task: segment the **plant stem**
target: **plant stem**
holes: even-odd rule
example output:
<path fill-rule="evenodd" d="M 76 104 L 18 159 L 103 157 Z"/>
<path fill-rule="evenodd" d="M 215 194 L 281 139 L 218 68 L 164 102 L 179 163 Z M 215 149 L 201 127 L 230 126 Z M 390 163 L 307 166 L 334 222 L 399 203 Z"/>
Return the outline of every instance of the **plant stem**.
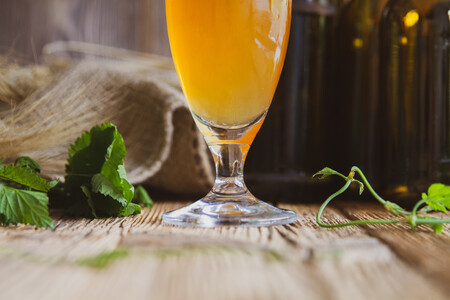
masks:
<path fill-rule="evenodd" d="M 367 179 L 363 173 L 358 167 L 354 166 L 352 167 L 352 171 L 357 172 L 362 179 L 363 183 L 365 184 L 367 188 L 370 192 L 381 204 L 385 205 L 388 202 L 385 200 L 380 196 L 379 196 L 370 184 Z M 407 211 L 400 207 L 399 206 L 398 212 L 406 215 L 410 215 L 411 213 Z"/>
<path fill-rule="evenodd" d="M 322 222 L 321 219 L 322 214 L 326 206 L 336 197 L 346 191 L 352 182 L 351 180 L 347 180 L 345 185 L 339 190 L 327 198 L 325 202 L 320 207 L 316 217 L 316 221 L 320 226 L 324 227 L 328 227 L 330 228 L 335 227 L 339 224 L 327 224 Z"/>
<path fill-rule="evenodd" d="M 420 224 L 426 225 L 431 224 L 441 224 L 450 223 L 450 219 L 430 219 L 420 218 L 421 217 L 417 218 L 416 223 L 417 224 L 419 225 Z"/>
<path fill-rule="evenodd" d="M 378 201 L 384 205 L 385 203 L 386 205 L 386 201 L 378 195 L 370 184 L 367 179 L 363 173 L 358 167 L 354 166 L 350 169 L 354 172 L 357 172 L 361 178 L 363 182 L 366 186 L 367 188 L 370 192 Z"/>
<path fill-rule="evenodd" d="M 435 228 L 430 225 L 437 225 L 446 223 L 450 223 L 450 219 L 436 219 L 417 216 L 420 214 L 434 210 L 428 206 L 426 206 L 419 210 L 419 207 L 427 202 L 427 199 L 423 199 L 418 201 L 411 212 L 405 210 L 396 204 L 385 200 L 376 193 L 361 170 L 357 167 L 353 166 L 350 173 L 347 177 L 333 170 L 326 168 L 328 171 L 332 171 L 334 175 L 338 175 L 346 180 L 345 185 L 336 192 L 327 198 L 324 203 L 320 207 L 316 217 L 316 222 L 322 227 L 333 228 L 357 225 L 384 224 L 397 224 L 406 220 L 411 225 L 412 229 L 421 224 L 430 226 L 437 232 Z M 384 219 L 378 220 L 360 220 L 334 224 L 329 224 L 322 222 L 321 218 L 324 210 L 329 203 L 335 198 L 346 191 L 353 182 L 355 182 L 362 185 L 361 191 L 364 183 L 373 196 L 391 212 L 397 214 L 408 215 L 409 217 L 405 219 L 396 219 L 388 220 Z M 362 178 L 363 184 L 354 178 L 356 172 Z"/>
<path fill-rule="evenodd" d="M 417 215 L 417 211 L 420 206 L 425 203 L 426 203 L 426 199 L 421 199 L 423 200 L 418 201 L 415 205 L 411 213 L 414 217 L 415 216 Z"/>
<path fill-rule="evenodd" d="M 339 190 L 327 198 L 327 199 L 321 206 L 317 215 L 316 220 L 319 225 L 323 227 L 329 228 L 333 228 L 351 226 L 358 225 L 381 224 L 395 224 L 400 222 L 400 220 L 364 220 L 352 221 L 344 223 L 334 224 L 327 224 L 322 222 L 321 219 L 322 214 L 325 208 L 333 199 L 341 194 L 346 191 L 353 181 L 351 178 L 347 178 L 346 184 Z"/>

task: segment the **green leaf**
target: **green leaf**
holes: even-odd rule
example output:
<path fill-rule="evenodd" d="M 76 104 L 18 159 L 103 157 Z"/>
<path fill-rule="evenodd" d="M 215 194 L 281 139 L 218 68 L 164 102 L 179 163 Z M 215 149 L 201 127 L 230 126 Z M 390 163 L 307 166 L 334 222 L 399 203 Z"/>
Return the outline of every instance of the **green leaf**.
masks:
<path fill-rule="evenodd" d="M 450 209 L 450 186 L 447 186 L 443 184 L 437 183 L 431 185 L 428 190 L 428 195 L 426 199 L 426 204 L 436 211 L 439 211 L 447 213 L 447 209 Z M 422 197 L 424 196 L 423 194 Z"/>
<path fill-rule="evenodd" d="M 439 224 L 429 224 L 429 225 L 435 233 L 442 233 L 443 229 L 443 224 L 441 223 Z"/>
<path fill-rule="evenodd" d="M 364 184 L 358 180 L 353 179 L 353 182 L 356 182 L 359 186 L 359 195 L 361 195 L 363 193 L 364 189 Z"/>
<path fill-rule="evenodd" d="M 440 211 L 446 213 L 448 212 L 445 205 L 443 205 L 441 201 L 430 199 L 426 201 L 426 204 L 430 207 L 435 211 Z"/>
<path fill-rule="evenodd" d="M 10 221 L 9 223 L 5 215 L 1 214 L 0 215 L 0 224 L 5 225 L 6 225 L 10 224 Z"/>
<path fill-rule="evenodd" d="M 109 196 L 117 201 L 124 207 L 128 204 L 128 200 L 124 197 L 123 192 L 115 187 L 110 180 L 103 175 L 101 174 L 97 174 L 93 176 L 91 181 L 92 185 L 92 191 L 95 193 L 99 193 L 105 196 Z"/>
<path fill-rule="evenodd" d="M 15 166 L 19 166 L 28 169 L 37 173 L 40 173 L 41 169 L 40 170 L 40 165 L 35 161 L 34 160 L 27 156 L 20 156 L 22 157 L 18 157 L 14 163 Z"/>
<path fill-rule="evenodd" d="M 92 202 L 98 217 L 119 217 L 123 216 L 123 210 L 129 205 L 124 205 L 115 199 L 114 198 L 97 193 L 91 193 L 92 197 Z"/>
<path fill-rule="evenodd" d="M 132 199 L 134 195 L 134 187 L 127 181 L 125 168 L 124 165 L 124 160 L 127 150 L 126 152 L 125 144 L 122 137 L 114 126 L 113 139 L 111 144 L 108 148 L 106 153 L 105 160 L 101 170 L 101 174 L 112 183 L 112 184 L 121 194 L 127 201 L 129 203 Z"/>
<path fill-rule="evenodd" d="M 129 203 L 122 211 L 119 215 L 119 216 L 123 217 L 131 215 L 139 214 L 141 211 L 141 207 L 138 205 L 134 203 Z"/>
<path fill-rule="evenodd" d="M 93 204 L 100 214 L 106 216 L 126 216 L 135 214 L 141 211 L 139 206 L 137 207 L 132 203 L 125 198 L 123 194 L 124 194 L 123 189 L 121 190 L 117 189 L 108 178 L 101 174 L 95 174 L 92 179 L 92 195 Z M 131 186 L 132 190 L 134 188 Z"/>
<path fill-rule="evenodd" d="M 134 195 L 132 202 L 138 204 L 143 204 L 144 207 L 148 208 L 152 208 L 154 204 L 154 203 L 143 186 L 139 185 L 135 190 Z"/>
<path fill-rule="evenodd" d="M 48 198 L 47 194 L 40 192 L 21 190 L 3 185 L 0 185 L 0 215 L 2 215 L 0 221 L 4 224 L 16 224 L 20 223 L 34 225 L 47 228 L 55 228 L 52 220 L 49 216 L 47 204 L 48 204 Z"/>
<path fill-rule="evenodd" d="M 340 173 L 330 168 L 327 167 L 314 174 L 313 177 L 319 176 L 319 179 L 323 179 L 329 176 L 333 175 L 337 175 L 345 179 L 347 179 L 347 177 Z"/>
<path fill-rule="evenodd" d="M 81 188 L 82 192 L 84 193 L 87 198 L 87 203 L 89 207 L 91 210 L 92 215 L 96 218 L 98 218 L 95 208 L 94 202 L 93 202 L 92 198 L 92 194 L 89 188 L 88 187 L 83 185 Z M 85 213 L 82 214 L 85 215 Z"/>
<path fill-rule="evenodd" d="M 91 129 L 90 132 L 86 132 L 79 138 L 78 138 L 74 144 L 70 146 L 68 162 L 66 166 L 66 171 L 68 175 L 75 175 L 79 177 L 85 176 L 88 177 L 100 172 L 105 161 L 106 152 L 113 142 L 114 136 L 114 132 L 117 131 L 116 127 L 109 123 L 107 123 L 100 126 L 96 126 Z M 90 182 L 90 178 L 86 181 Z"/>
<path fill-rule="evenodd" d="M 56 185 L 59 181 L 48 181 L 41 177 L 30 169 L 24 168 L 20 166 L 7 165 L 0 168 L 0 179 L 7 181 L 12 181 L 31 188 L 38 191 L 47 192 Z"/>
<path fill-rule="evenodd" d="M 91 133 L 89 132 L 84 132 L 75 142 L 75 143 L 70 145 L 69 150 L 69 154 L 68 161 L 69 165 L 73 164 L 73 158 L 76 154 L 89 146 L 91 141 Z M 91 129 L 94 130 L 94 129 L 95 128 Z"/>
<path fill-rule="evenodd" d="M 122 137 L 115 126 L 110 123 L 106 123 L 95 127 L 83 134 L 70 148 L 68 162 L 66 166 L 66 178 L 64 190 L 70 202 L 70 213 L 77 215 L 84 215 L 88 212 L 89 215 L 95 217 L 100 216 L 111 217 L 115 217 L 133 214 L 140 212 L 140 208 L 130 205 L 134 195 L 134 187 L 128 182 L 124 165 L 124 160 L 126 153 L 125 144 Z"/>
<path fill-rule="evenodd" d="M 441 183 L 435 183 L 430 186 L 428 190 L 428 196 L 429 198 L 450 197 L 450 186 L 447 186 Z"/>

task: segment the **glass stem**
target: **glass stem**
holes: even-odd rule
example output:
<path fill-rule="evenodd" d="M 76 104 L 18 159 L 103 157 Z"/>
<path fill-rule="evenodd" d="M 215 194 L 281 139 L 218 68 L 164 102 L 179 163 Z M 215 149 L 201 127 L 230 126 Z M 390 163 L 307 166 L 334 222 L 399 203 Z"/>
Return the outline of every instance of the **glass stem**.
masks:
<path fill-rule="evenodd" d="M 244 144 L 226 143 L 217 143 L 212 143 L 208 145 L 212 153 L 215 162 L 216 170 L 216 177 L 214 185 L 212 189 L 212 193 L 220 195 L 240 195 L 248 193 L 247 187 L 244 182 L 243 172 L 245 160 L 250 146 Z"/>

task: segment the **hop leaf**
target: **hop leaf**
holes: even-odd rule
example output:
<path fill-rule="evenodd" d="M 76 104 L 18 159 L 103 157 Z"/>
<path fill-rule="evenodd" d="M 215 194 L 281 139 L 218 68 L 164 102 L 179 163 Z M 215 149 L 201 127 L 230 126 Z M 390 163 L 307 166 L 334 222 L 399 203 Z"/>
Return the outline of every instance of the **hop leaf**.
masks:
<path fill-rule="evenodd" d="M 0 223 L 7 225 L 10 224 L 16 224 L 20 223 L 34 225 L 47 228 L 54 228 L 53 222 L 49 215 L 47 204 L 48 204 L 48 197 L 46 193 L 32 191 L 22 190 L 6 186 L 7 185 L 0 185 Z"/>
<path fill-rule="evenodd" d="M 152 208 L 154 204 L 152 200 L 145 189 L 145 188 L 140 185 L 135 189 L 135 191 L 134 196 L 132 202 L 138 204 L 143 204 L 144 207 L 148 208 Z"/>
<path fill-rule="evenodd" d="M 25 156 L 17 158 L 14 165 L 0 166 L 0 224 L 7 225 L 20 223 L 34 225 L 39 227 L 54 228 L 53 221 L 49 216 L 48 207 L 48 197 L 46 193 L 58 183 L 58 181 L 48 181 L 40 176 L 35 172 L 40 172 L 40 165 L 30 158 Z"/>
<path fill-rule="evenodd" d="M 327 167 L 314 174 L 313 177 L 319 176 L 319 179 L 323 179 L 329 176 L 333 175 L 337 175 L 346 179 L 346 176 L 330 168 Z"/>
<path fill-rule="evenodd" d="M 15 166 L 19 166 L 24 168 L 29 169 L 37 173 L 40 173 L 41 170 L 39 164 L 28 156 L 20 156 L 22 157 L 18 157 L 14 163 Z"/>
<path fill-rule="evenodd" d="M 447 209 L 450 209 L 450 187 L 440 183 L 436 183 L 431 185 L 428 190 L 428 195 L 422 193 L 422 198 L 426 200 L 426 204 L 436 211 L 439 211 L 447 213 Z"/>
<path fill-rule="evenodd" d="M 109 122 L 98 126 L 93 127 L 90 131 L 83 134 L 70 148 L 68 162 L 66 169 L 67 174 L 64 189 L 69 200 L 65 207 L 69 207 L 68 212 L 73 214 L 93 217 L 102 216 L 107 216 L 116 217 L 139 213 L 141 207 L 131 203 L 134 195 L 134 187 L 128 182 L 124 165 L 124 159 L 127 151 L 122 137 L 115 126 Z"/>
<path fill-rule="evenodd" d="M 356 182 L 359 186 L 359 195 L 361 195 L 363 193 L 364 189 L 364 184 L 358 180 L 353 179 L 353 182 Z"/>
<path fill-rule="evenodd" d="M 47 192 L 56 185 L 59 181 L 48 181 L 40 176 L 30 169 L 21 167 L 21 166 L 8 165 L 0 167 L 0 179 L 6 181 L 12 181 L 31 188 L 38 191 Z"/>

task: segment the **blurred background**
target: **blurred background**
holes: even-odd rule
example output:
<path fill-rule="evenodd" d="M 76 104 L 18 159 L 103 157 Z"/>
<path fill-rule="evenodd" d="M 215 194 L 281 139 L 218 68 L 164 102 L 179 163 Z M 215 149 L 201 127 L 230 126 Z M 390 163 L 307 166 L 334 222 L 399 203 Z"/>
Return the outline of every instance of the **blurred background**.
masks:
<path fill-rule="evenodd" d="M 41 0 L 37 1 L 29 0 L 2 0 L 0 12 L 0 45 L 2 52 L 14 51 L 14 54 L 32 62 L 39 59 L 43 46 L 48 43 L 59 40 L 70 40 L 87 42 L 170 56 L 170 51 L 165 20 L 165 7 L 164 0 Z"/>
<path fill-rule="evenodd" d="M 335 189 L 335 183 L 311 179 L 312 174 L 326 166 L 347 173 L 352 165 L 358 165 L 383 195 L 407 202 L 417 198 L 431 182 L 450 183 L 450 0 L 293 0 L 293 13 L 290 42 L 283 74 L 267 119 L 255 141 L 246 164 L 247 183 L 256 196 L 260 195 L 271 201 L 321 201 L 330 188 Z M 0 12 L 0 51 L 5 54 L 12 54 L 27 63 L 39 62 L 43 45 L 57 40 L 80 41 L 169 56 L 170 50 L 165 23 L 164 0 L 2 0 Z"/>

